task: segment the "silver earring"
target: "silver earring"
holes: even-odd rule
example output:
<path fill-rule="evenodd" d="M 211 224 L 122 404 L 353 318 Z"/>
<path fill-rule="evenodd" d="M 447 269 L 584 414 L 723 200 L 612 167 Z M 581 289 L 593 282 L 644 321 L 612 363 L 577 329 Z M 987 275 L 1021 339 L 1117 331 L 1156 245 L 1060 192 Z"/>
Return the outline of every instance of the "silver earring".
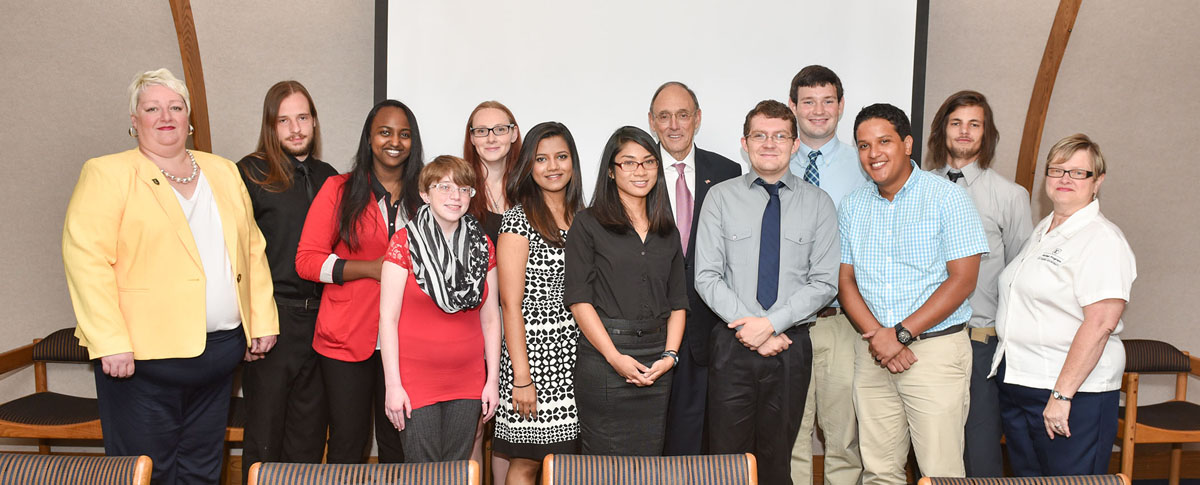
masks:
<path fill-rule="evenodd" d="M 189 126 L 189 131 L 188 135 L 190 136 L 194 134 L 194 128 L 190 123 Z"/>
<path fill-rule="evenodd" d="M 131 126 L 131 127 L 128 128 L 128 135 L 133 138 L 137 138 L 138 134 L 135 128 Z"/>

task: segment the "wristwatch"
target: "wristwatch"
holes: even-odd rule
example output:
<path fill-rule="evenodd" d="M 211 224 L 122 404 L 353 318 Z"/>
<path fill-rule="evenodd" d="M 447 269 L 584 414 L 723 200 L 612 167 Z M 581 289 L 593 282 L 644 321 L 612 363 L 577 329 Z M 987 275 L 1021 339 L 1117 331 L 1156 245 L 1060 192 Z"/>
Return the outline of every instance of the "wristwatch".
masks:
<path fill-rule="evenodd" d="M 1060 393 L 1056 390 L 1052 390 L 1052 394 L 1051 395 L 1053 399 L 1069 402 L 1073 399 L 1064 395 Z"/>
<path fill-rule="evenodd" d="M 914 339 L 914 338 L 910 331 L 902 326 L 902 324 L 897 324 L 895 328 L 897 340 L 903 345 L 908 346 Z"/>

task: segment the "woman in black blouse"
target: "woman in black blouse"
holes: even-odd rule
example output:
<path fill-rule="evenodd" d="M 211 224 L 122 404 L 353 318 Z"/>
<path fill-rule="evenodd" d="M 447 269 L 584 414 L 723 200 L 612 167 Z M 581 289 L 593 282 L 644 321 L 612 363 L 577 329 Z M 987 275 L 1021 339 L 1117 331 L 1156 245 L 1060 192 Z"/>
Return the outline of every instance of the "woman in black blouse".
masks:
<path fill-rule="evenodd" d="M 670 389 L 670 371 L 676 363 L 688 306 L 684 270 L 684 255 L 670 209 L 656 144 L 645 131 L 628 125 L 615 131 L 604 149 L 591 207 L 578 213 L 569 232 L 566 245 L 564 302 L 570 309 L 584 336 L 579 341 L 575 371 L 576 400 L 579 412 L 581 453 L 597 455 L 661 455 L 665 428 L 665 416 Z"/>

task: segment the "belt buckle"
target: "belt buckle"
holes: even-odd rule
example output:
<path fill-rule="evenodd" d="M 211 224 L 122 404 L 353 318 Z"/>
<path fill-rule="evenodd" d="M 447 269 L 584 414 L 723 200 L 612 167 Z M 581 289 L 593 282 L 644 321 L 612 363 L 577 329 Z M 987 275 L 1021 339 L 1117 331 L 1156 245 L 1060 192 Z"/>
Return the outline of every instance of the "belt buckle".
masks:
<path fill-rule="evenodd" d="M 310 303 L 315 299 L 311 298 L 305 298 L 304 303 L 304 308 L 306 311 L 310 311 L 314 309 L 310 305 Z"/>
<path fill-rule="evenodd" d="M 638 337 L 644 336 L 643 335 L 643 331 L 642 329 L 638 329 L 635 331 L 635 335 Z"/>

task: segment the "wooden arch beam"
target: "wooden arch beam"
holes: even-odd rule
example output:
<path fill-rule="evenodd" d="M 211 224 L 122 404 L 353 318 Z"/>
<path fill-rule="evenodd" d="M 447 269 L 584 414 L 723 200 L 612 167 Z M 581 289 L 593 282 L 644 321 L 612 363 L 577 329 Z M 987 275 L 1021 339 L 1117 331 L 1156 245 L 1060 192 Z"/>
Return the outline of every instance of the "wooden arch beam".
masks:
<path fill-rule="evenodd" d="M 191 121 L 194 130 L 193 137 L 193 145 L 195 149 L 206 152 L 212 152 L 211 134 L 202 66 L 193 18 L 189 0 L 170 0 L 170 5 L 177 35 L 186 84 L 190 95 Z"/>
<path fill-rule="evenodd" d="M 1031 97 L 1021 141 L 1015 178 L 1017 183 L 1033 194 L 1032 187 L 1037 165 L 1037 159 L 1049 104 L 1055 82 L 1082 0 L 1060 0 L 1042 58 Z"/>

